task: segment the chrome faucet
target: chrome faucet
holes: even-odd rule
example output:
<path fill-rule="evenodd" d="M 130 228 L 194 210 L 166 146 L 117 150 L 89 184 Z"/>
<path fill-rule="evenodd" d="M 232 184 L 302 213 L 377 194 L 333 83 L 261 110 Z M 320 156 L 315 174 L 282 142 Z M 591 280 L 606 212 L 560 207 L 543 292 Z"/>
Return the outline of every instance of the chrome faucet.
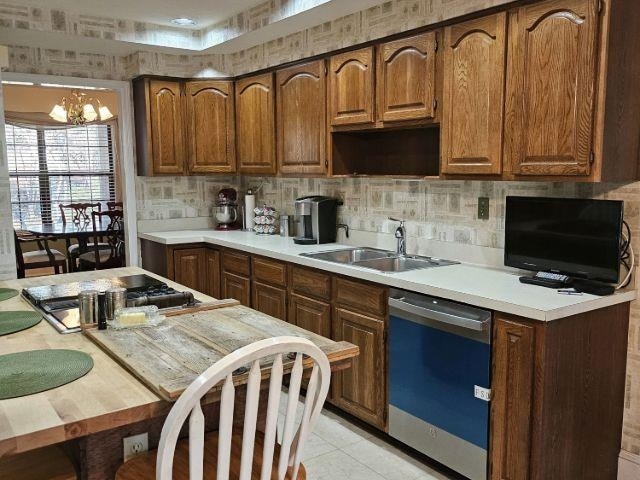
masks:
<path fill-rule="evenodd" d="M 397 240 L 397 245 L 396 252 L 402 255 L 406 255 L 406 230 L 404 225 L 406 221 L 390 217 L 389 216 L 389 220 L 401 223 L 395 230 L 395 237 Z"/>
<path fill-rule="evenodd" d="M 342 229 L 340 228 L 344 229 L 346 238 L 348 239 L 349 237 L 349 226 L 346 224 L 337 224 L 337 230 Z"/>

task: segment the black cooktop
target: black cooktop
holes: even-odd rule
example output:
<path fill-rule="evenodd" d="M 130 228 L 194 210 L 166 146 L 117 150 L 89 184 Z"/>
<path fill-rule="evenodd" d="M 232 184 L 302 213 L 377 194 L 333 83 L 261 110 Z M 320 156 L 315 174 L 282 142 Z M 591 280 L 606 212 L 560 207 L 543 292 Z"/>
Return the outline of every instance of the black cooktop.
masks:
<path fill-rule="evenodd" d="M 159 291 L 163 287 L 167 288 L 165 284 L 161 281 L 145 274 L 135 275 L 105 279 L 100 279 L 56 285 L 41 286 L 25 288 L 22 292 L 23 296 L 32 304 L 39 305 L 44 301 L 55 300 L 75 299 L 82 290 L 95 290 L 103 292 L 110 288 L 119 287 L 124 287 L 130 292 L 137 292 L 149 290 Z"/>
<path fill-rule="evenodd" d="M 155 305 L 160 309 L 190 306 L 199 303 L 193 296 L 192 292 L 183 292 L 177 291 L 159 280 L 144 274 L 71 283 L 66 284 L 32 287 L 23 290 L 22 294 L 36 309 L 43 313 L 44 318 L 50 323 L 61 333 L 73 333 L 80 330 L 77 295 L 84 290 L 96 290 L 101 294 L 111 287 L 123 287 L 127 289 L 127 306 Z M 104 303 L 104 295 L 99 295 L 99 306 Z"/>

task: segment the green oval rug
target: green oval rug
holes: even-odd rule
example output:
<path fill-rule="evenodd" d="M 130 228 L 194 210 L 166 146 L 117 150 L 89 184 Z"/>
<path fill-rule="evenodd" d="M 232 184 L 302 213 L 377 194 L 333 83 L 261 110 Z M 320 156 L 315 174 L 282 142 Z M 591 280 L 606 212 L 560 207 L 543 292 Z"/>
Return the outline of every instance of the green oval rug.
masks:
<path fill-rule="evenodd" d="M 8 288 L 0 288 L 0 301 L 3 301 L 9 299 L 18 295 L 19 293 L 17 290 Z"/>
<path fill-rule="evenodd" d="M 52 389 L 71 382 L 83 376 L 93 368 L 93 359 L 85 352 L 62 349 L 50 349 L 48 350 L 37 350 L 0 355 L 0 400 L 24 396 Z"/>
<path fill-rule="evenodd" d="M 40 314 L 33 311 L 0 311 L 0 336 L 6 335 L 30 328 L 38 324 L 42 320 L 42 316 Z"/>

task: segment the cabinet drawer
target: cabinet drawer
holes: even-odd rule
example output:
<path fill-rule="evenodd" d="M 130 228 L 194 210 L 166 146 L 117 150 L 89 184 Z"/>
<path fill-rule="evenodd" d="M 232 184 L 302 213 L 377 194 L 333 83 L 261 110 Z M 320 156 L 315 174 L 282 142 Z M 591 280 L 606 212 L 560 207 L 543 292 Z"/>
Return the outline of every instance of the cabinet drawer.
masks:
<path fill-rule="evenodd" d="M 279 262 L 262 258 L 253 257 L 253 276 L 254 280 L 273 285 L 284 287 L 286 287 L 287 279 L 286 275 L 287 271 L 287 267 L 286 264 Z"/>
<path fill-rule="evenodd" d="M 290 284 L 293 291 L 297 293 L 322 299 L 330 300 L 331 294 L 331 275 L 318 271 L 296 266 L 292 266 Z"/>
<path fill-rule="evenodd" d="M 250 276 L 250 256 L 245 254 L 240 253 L 235 251 L 224 251 L 222 258 L 223 258 L 222 263 L 223 270 L 236 273 L 247 276 Z"/>
<path fill-rule="evenodd" d="M 335 278 L 334 295 L 335 301 L 342 306 L 348 306 L 356 310 L 364 313 L 382 316 L 386 316 L 388 291 L 386 287 L 379 286 L 341 278 Z"/>

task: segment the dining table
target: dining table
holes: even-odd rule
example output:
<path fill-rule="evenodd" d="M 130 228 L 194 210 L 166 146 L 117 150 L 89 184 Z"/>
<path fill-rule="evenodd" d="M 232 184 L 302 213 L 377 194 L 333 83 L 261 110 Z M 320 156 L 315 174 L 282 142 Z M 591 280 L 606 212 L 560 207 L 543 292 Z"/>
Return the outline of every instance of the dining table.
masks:
<path fill-rule="evenodd" d="M 21 225 L 21 229 L 32 234 L 39 236 L 44 236 L 54 240 L 65 240 L 68 269 L 71 273 L 76 270 L 75 266 L 68 254 L 73 238 L 78 242 L 78 255 L 88 251 L 88 245 L 93 237 L 101 237 L 114 230 L 112 223 L 110 218 L 103 218 L 100 220 L 96 220 L 96 226 L 95 230 L 91 221 L 78 223 L 72 222 L 33 223 Z M 116 229 L 121 228 L 116 224 Z"/>

